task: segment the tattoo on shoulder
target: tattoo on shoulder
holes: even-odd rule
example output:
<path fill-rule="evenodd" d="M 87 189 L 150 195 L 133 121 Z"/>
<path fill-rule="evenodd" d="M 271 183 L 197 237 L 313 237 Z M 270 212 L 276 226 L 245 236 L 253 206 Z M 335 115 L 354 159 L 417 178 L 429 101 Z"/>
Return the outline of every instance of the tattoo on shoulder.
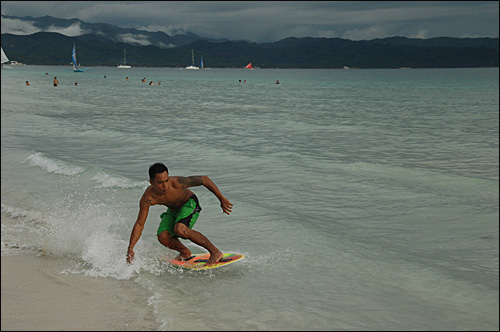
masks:
<path fill-rule="evenodd" d="M 153 205 L 152 202 L 153 201 L 149 198 L 145 200 L 146 202 L 146 204 L 151 205 Z"/>
<path fill-rule="evenodd" d="M 203 182 L 202 177 L 203 176 L 191 176 L 189 177 L 178 177 L 178 181 L 185 187 L 196 186 L 202 185 Z"/>

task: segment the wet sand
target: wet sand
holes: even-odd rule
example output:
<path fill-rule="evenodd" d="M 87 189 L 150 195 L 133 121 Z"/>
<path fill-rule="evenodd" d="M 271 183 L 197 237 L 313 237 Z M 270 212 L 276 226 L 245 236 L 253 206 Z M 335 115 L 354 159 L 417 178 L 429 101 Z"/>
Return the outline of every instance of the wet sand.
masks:
<path fill-rule="evenodd" d="M 65 262 L 60 257 L 40 256 L 35 253 L 25 252 L 4 254 L 2 248 L 1 267 L 1 330 L 57 330 L 61 331 L 78 330 L 158 330 L 159 326 L 153 315 L 152 308 L 148 306 L 147 299 L 150 294 L 144 294 L 139 287 L 135 287 L 135 282 L 130 280 L 123 281 L 106 278 L 87 277 L 83 275 L 67 274 L 61 274 Z M 2 213 L 2 225 L 5 221 L 5 215 Z"/>

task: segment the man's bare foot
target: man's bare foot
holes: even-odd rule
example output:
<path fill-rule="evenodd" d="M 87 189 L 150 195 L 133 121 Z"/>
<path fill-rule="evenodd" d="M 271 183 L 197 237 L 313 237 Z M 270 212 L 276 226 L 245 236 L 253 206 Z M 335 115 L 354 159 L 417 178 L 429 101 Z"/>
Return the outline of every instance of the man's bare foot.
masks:
<path fill-rule="evenodd" d="M 176 256 L 175 259 L 175 260 L 180 261 L 184 261 L 190 258 L 192 256 L 190 255 L 184 257 L 184 256 L 180 254 Z"/>
<path fill-rule="evenodd" d="M 212 254 L 211 255 L 208 261 L 207 260 L 207 265 L 211 265 L 216 263 L 223 258 L 223 253 L 221 251 L 217 250 L 218 251 Z"/>

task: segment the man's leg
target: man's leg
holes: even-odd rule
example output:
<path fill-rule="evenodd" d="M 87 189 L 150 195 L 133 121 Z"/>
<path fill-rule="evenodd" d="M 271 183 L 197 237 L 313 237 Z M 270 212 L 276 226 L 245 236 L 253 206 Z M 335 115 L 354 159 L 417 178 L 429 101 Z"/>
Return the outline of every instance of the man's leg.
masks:
<path fill-rule="evenodd" d="M 176 259 L 181 260 L 179 259 L 188 258 L 191 256 L 191 251 L 180 242 L 180 240 L 174 237 L 167 231 L 163 231 L 158 235 L 158 239 L 161 244 L 171 249 L 178 251 L 180 254 Z"/>
<path fill-rule="evenodd" d="M 207 263 L 209 265 L 213 264 L 219 261 L 223 257 L 223 253 L 218 250 L 204 235 L 197 231 L 191 229 L 187 226 L 182 223 L 177 222 L 174 229 L 175 234 L 183 238 L 188 239 L 193 242 L 203 247 L 209 251 L 211 255 Z"/>

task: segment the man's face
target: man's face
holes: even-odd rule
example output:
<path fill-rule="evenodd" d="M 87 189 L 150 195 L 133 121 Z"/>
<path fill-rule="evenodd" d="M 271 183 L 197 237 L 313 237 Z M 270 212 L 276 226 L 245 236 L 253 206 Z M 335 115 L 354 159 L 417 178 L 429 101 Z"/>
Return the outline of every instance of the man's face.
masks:
<path fill-rule="evenodd" d="M 168 186 L 169 181 L 169 177 L 168 172 L 164 171 L 166 172 L 156 174 L 154 180 L 150 180 L 151 184 L 158 193 L 166 193 Z"/>

